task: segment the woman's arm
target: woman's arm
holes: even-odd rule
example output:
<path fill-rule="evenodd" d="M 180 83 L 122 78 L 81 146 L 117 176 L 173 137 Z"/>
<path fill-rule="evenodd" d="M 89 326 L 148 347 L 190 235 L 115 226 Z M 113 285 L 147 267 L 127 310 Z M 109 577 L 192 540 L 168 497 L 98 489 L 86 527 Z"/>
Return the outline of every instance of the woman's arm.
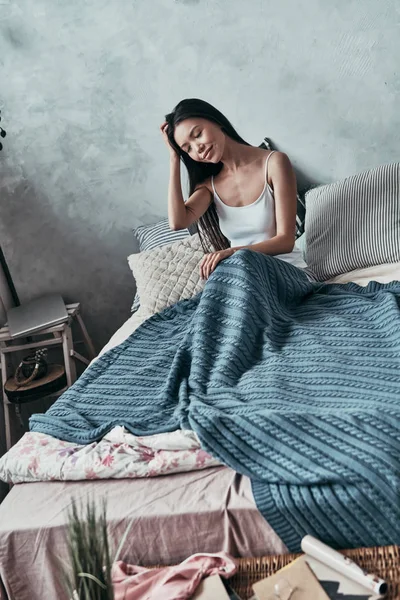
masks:
<path fill-rule="evenodd" d="M 295 241 L 296 210 L 297 208 L 297 189 L 295 173 L 287 155 L 280 152 L 276 152 L 269 162 L 269 172 L 274 192 L 276 221 L 276 235 L 268 240 L 258 243 L 250 245 L 232 247 L 218 252 L 207 254 L 202 261 L 200 268 L 201 276 L 206 280 L 220 261 L 232 255 L 235 251 L 246 248 L 266 254 L 271 255 L 276 255 L 290 253 L 293 249 Z"/>
<path fill-rule="evenodd" d="M 197 186 L 194 192 L 185 203 L 183 197 L 181 185 L 180 158 L 176 151 L 169 143 L 167 132 L 168 125 L 165 121 L 160 128 L 164 141 L 169 150 L 170 158 L 170 175 L 168 191 L 168 211 L 169 225 L 172 230 L 176 230 L 188 228 L 202 216 L 207 210 L 211 202 L 212 198 L 211 192 L 205 186 L 201 184 Z"/>
<path fill-rule="evenodd" d="M 170 177 L 168 191 L 168 211 L 169 225 L 171 229 L 175 230 L 188 228 L 202 216 L 207 211 L 212 199 L 211 193 L 205 186 L 200 184 L 185 203 L 182 192 L 180 170 L 180 159 L 175 152 L 175 156 L 171 155 L 170 160 Z"/>
<path fill-rule="evenodd" d="M 290 253 L 293 249 L 295 241 L 297 199 L 297 187 L 295 174 L 290 161 L 287 155 L 277 151 L 271 158 L 269 162 L 269 173 L 271 178 L 275 201 L 276 227 L 276 235 L 271 239 L 252 245 L 233 248 L 233 250 L 237 250 L 245 248 L 271 255 Z"/>

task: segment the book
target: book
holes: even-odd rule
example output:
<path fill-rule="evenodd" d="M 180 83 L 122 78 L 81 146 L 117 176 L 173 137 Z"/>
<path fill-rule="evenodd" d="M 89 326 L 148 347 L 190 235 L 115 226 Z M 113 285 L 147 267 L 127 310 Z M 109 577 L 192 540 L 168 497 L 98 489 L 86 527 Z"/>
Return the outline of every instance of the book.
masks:
<path fill-rule="evenodd" d="M 324 597 L 330 600 L 377 600 L 383 597 L 387 591 L 387 585 L 385 581 L 375 575 L 366 572 L 349 558 L 334 550 L 308 534 L 302 539 L 301 546 L 304 554 L 272 576 L 265 579 L 253 585 L 253 589 L 255 593 L 254 600 L 277 600 L 282 596 L 284 600 L 288 600 L 293 596 L 297 600 L 303 598 L 297 590 L 309 582 L 311 573 L 313 578 L 324 592 L 325 596 L 318 596 L 309 594 L 308 598 L 320 598 Z M 274 589 L 274 583 L 280 579 L 289 582 L 288 593 L 280 595 Z M 291 595 L 290 589 L 295 590 Z"/>
<path fill-rule="evenodd" d="M 329 596 L 326 593 L 311 569 L 306 562 L 297 559 L 271 576 L 253 584 L 253 590 L 255 595 L 251 600 L 288 600 L 293 597 L 297 600 L 329 600 Z"/>

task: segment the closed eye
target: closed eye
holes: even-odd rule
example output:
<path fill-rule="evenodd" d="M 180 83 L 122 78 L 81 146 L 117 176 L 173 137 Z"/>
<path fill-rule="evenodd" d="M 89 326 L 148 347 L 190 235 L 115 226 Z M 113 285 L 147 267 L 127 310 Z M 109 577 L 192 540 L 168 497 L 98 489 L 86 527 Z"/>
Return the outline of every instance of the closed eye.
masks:
<path fill-rule="evenodd" d="M 200 131 L 197 135 L 193 136 L 196 138 L 200 137 L 202 132 Z M 189 154 L 191 150 L 191 146 L 189 146 L 187 151 Z"/>

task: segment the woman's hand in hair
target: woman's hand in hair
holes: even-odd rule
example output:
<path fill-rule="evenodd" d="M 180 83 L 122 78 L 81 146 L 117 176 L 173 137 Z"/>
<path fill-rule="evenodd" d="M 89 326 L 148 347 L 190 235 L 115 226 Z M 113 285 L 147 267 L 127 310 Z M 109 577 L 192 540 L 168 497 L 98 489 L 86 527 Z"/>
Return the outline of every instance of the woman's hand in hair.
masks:
<path fill-rule="evenodd" d="M 171 145 L 169 141 L 167 132 L 168 128 L 168 124 L 166 121 L 160 126 L 160 130 L 165 143 L 170 152 L 170 155 L 174 157 L 179 157 L 177 153 L 173 147 Z"/>
<path fill-rule="evenodd" d="M 200 264 L 200 275 L 202 279 L 208 279 L 211 274 L 215 269 L 219 262 L 229 257 L 234 253 L 234 249 L 228 248 L 217 252 L 206 254 L 203 258 Z"/>

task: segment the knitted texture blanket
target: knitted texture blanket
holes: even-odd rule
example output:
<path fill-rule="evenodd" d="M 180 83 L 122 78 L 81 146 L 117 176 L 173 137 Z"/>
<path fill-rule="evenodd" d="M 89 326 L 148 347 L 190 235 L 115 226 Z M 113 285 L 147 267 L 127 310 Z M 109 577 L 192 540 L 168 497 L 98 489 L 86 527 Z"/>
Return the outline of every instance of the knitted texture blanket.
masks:
<path fill-rule="evenodd" d="M 291 550 L 298 550 L 302 536 L 309 533 L 336 547 L 352 547 L 400 543 L 400 283 L 380 284 L 372 281 L 365 289 L 354 284 L 330 285 L 310 282 L 302 271 L 273 257 L 243 249 L 219 265 L 198 297 L 178 303 L 146 321 L 130 338 L 95 361 L 80 378 L 46 413 L 31 416 L 30 429 L 78 443 L 89 443 L 101 437 L 118 424 L 141 436 L 184 428 L 196 431 L 205 450 L 227 465 L 251 478 L 257 507 Z"/>

